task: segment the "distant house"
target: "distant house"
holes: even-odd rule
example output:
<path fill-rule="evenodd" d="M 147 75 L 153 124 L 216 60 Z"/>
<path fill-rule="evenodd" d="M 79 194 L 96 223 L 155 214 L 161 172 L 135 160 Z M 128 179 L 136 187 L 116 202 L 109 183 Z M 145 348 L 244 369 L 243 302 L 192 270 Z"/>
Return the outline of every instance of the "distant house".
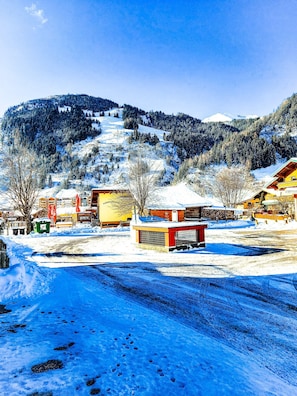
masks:
<path fill-rule="evenodd" d="M 272 205 L 277 202 L 277 198 L 274 191 L 275 190 L 263 189 L 253 194 L 247 198 L 238 205 L 238 207 L 242 208 L 244 212 L 251 212 L 262 208 L 268 205 L 268 204 L 272 204 Z"/>
<path fill-rule="evenodd" d="M 255 210 L 256 209 L 260 207 L 262 202 L 265 198 L 266 193 L 267 194 L 264 190 L 261 190 L 254 193 L 252 193 L 243 200 L 238 206 L 239 207 L 243 209 L 243 211 Z"/>
<path fill-rule="evenodd" d="M 153 195 L 154 196 L 149 197 L 146 207 L 150 216 L 155 216 L 170 221 L 177 221 L 179 222 L 187 220 L 194 220 L 201 219 L 202 208 L 212 206 L 211 202 L 205 198 L 200 196 L 184 183 L 181 183 L 177 185 L 158 188 Z"/>
<path fill-rule="evenodd" d="M 52 221 L 52 225 L 61 226 L 71 226 L 79 222 L 91 222 L 93 217 L 94 217 L 90 209 L 90 199 L 87 193 L 83 193 L 81 197 L 75 189 L 65 189 L 60 191 L 53 197 L 40 197 L 38 203 L 38 209 L 33 218 L 40 217 L 49 217 Z"/>
<path fill-rule="evenodd" d="M 244 217 L 253 218 L 257 220 L 261 220 L 262 219 L 266 220 L 270 219 L 275 220 L 284 220 L 284 216 L 279 213 L 280 209 L 280 203 L 277 196 L 275 194 L 274 190 L 264 188 L 248 197 L 237 206 L 237 207 L 242 209 L 242 214 Z"/>
<path fill-rule="evenodd" d="M 258 221 L 265 220 L 263 221 L 272 220 L 277 221 L 281 220 L 288 221 L 291 217 L 296 219 L 297 209 L 297 158 L 291 158 L 278 169 L 272 176 L 270 181 L 265 185 L 263 189 L 254 195 L 242 202 L 243 209 L 253 214 L 254 218 Z"/>
<path fill-rule="evenodd" d="M 116 226 L 122 224 L 129 224 L 132 217 L 132 206 L 129 208 L 130 193 L 127 189 L 117 188 L 93 188 L 91 194 L 91 207 L 96 209 L 97 217 L 100 227 L 109 226 Z"/>

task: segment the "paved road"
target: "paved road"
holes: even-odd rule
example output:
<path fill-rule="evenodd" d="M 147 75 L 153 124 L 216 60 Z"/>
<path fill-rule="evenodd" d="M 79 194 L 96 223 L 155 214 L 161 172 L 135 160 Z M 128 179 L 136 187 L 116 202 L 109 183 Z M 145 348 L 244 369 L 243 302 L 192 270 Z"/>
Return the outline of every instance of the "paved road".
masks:
<path fill-rule="evenodd" d="M 53 242 L 35 253 L 34 258 L 54 263 L 67 262 L 73 275 L 80 277 L 96 279 L 110 289 L 175 319 L 203 333 L 221 340 L 240 352 L 249 355 L 292 384 L 297 385 L 297 378 L 288 373 L 297 372 L 297 290 L 296 230 L 275 231 L 250 229 L 251 230 L 207 230 L 207 248 L 194 254 L 188 253 L 167 254 L 133 251 L 126 255 L 121 244 L 112 244 L 112 237 L 92 237 L 92 245 L 97 244 L 99 250 L 94 253 L 85 253 L 91 238 L 85 237 L 77 238 L 66 241 L 62 238 Z M 90 264 L 85 267 L 73 267 L 78 264 Z"/>
<path fill-rule="evenodd" d="M 80 278 L 96 280 L 125 298 L 129 298 L 173 318 L 202 333 L 219 339 L 242 353 L 249 355 L 292 384 L 297 385 L 297 375 L 292 379 L 292 372 L 297 373 L 297 270 L 296 249 L 297 231 L 288 229 L 280 231 L 251 229 L 247 230 L 210 230 L 206 234 L 207 247 L 194 253 L 189 252 L 169 254 L 144 251 L 129 246 L 129 235 L 119 237 L 115 235 L 84 237 L 61 238 L 49 237 L 43 245 L 34 246 L 33 258 L 42 265 L 70 267 L 66 270 Z"/>

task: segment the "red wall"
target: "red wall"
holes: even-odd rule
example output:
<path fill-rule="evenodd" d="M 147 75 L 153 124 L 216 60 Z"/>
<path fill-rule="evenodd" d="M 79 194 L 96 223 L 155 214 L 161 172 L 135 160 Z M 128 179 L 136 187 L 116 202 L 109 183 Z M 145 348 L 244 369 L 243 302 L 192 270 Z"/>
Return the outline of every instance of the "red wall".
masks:
<path fill-rule="evenodd" d="M 150 211 L 150 215 L 153 216 L 155 216 L 163 218 L 167 220 L 172 221 L 172 210 L 155 210 L 151 209 Z M 184 211 L 180 210 L 178 210 L 178 221 L 184 221 Z"/>

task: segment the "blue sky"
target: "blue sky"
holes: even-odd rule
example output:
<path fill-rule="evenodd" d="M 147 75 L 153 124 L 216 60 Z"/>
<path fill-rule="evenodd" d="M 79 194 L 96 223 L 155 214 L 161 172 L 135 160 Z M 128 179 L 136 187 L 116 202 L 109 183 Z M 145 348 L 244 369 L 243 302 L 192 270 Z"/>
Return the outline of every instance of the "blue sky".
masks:
<path fill-rule="evenodd" d="M 275 110 L 283 100 L 297 91 L 297 0 L 291 0 L 128 0 L 40 0 L 35 2 L 23 0 L 0 0 L 0 116 L 10 106 L 32 99 L 58 94 L 82 93 L 110 99 L 120 104 L 128 103 L 146 110 L 159 110 L 169 114 L 184 112 L 200 119 L 218 112 L 245 115 L 249 114 L 266 115 Z"/>

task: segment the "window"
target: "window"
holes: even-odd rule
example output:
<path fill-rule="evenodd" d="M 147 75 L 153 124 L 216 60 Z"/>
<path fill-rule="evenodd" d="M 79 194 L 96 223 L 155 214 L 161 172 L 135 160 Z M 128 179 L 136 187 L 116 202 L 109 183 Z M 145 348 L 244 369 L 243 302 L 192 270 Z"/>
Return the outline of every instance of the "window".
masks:
<path fill-rule="evenodd" d="M 177 231 L 176 234 L 176 246 L 187 244 L 196 243 L 197 241 L 197 234 L 196 230 L 183 230 L 181 231 Z"/>
<path fill-rule="evenodd" d="M 149 231 L 145 231 L 141 230 L 140 233 L 140 243 L 148 244 L 152 245 L 165 246 L 165 234 L 162 232 Z"/>

